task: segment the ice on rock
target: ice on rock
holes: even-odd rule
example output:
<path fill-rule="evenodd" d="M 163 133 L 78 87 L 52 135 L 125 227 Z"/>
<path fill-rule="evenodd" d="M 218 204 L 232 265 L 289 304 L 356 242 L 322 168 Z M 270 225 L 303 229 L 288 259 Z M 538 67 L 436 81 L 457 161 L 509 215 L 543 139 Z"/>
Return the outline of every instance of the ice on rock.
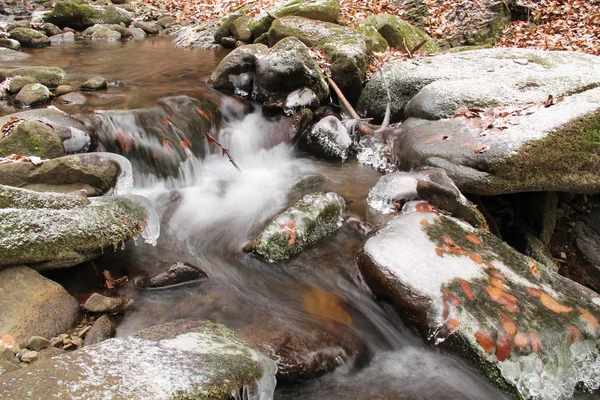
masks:
<path fill-rule="evenodd" d="M 422 172 L 396 172 L 384 175 L 370 191 L 367 198 L 369 206 L 382 213 L 385 214 L 399 210 L 394 205 L 399 202 L 406 202 L 418 199 L 417 190 L 417 182 L 427 176 L 427 172 Z"/>
<path fill-rule="evenodd" d="M 357 146 L 357 157 L 358 161 L 361 165 L 370 166 L 376 170 L 386 174 L 396 171 L 396 167 L 392 161 L 391 157 L 392 151 L 392 146 L 388 143 L 383 143 L 383 141 L 380 137 L 374 136 L 363 136 Z"/>
<path fill-rule="evenodd" d="M 117 181 L 111 193 L 111 194 L 116 195 L 127 195 L 131 194 L 133 187 L 133 175 L 131 162 L 125 157 L 114 153 L 101 152 L 96 153 L 102 157 L 107 158 L 118 164 L 120 168 L 120 173 L 117 179 Z"/>
<path fill-rule="evenodd" d="M 345 126 L 341 122 L 340 120 L 333 116 L 327 116 L 314 125 L 307 137 L 308 143 L 313 143 L 319 146 L 322 151 L 329 156 L 341 158 L 343 162 L 347 157 L 352 141 Z"/>

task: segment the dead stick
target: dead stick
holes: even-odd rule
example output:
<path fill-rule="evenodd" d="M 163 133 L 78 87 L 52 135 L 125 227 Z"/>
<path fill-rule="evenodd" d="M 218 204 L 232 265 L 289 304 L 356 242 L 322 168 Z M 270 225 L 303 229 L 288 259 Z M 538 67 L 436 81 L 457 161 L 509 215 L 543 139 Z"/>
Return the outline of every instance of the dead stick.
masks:
<path fill-rule="evenodd" d="M 338 97 L 340 101 L 340 102 L 344 108 L 348 113 L 352 119 L 360 119 L 359 115 L 358 115 L 354 109 L 350 104 L 337 85 L 332 79 L 328 77 L 327 80 L 329 84 Z"/>
<path fill-rule="evenodd" d="M 206 136 L 209 143 L 212 142 L 216 144 L 222 149 L 222 153 L 223 155 L 227 155 L 229 160 L 236 169 L 241 172 L 241 169 L 233 159 L 227 148 L 226 148 L 216 140 L 213 136 L 206 132 L 204 132 L 205 136 Z"/>
<path fill-rule="evenodd" d="M 421 47 L 427 43 L 427 40 L 423 40 L 415 46 L 410 53 L 415 54 Z"/>

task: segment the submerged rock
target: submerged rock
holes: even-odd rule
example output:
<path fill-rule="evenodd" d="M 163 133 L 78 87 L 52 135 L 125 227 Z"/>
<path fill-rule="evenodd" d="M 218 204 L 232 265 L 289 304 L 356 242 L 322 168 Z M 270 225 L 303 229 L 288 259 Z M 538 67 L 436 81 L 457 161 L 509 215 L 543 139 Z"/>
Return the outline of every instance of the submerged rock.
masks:
<path fill-rule="evenodd" d="M 474 229 L 470 225 L 450 217 L 440 215 L 425 202 L 408 203 L 403 213 L 367 241 L 359 258 L 359 268 L 365 280 L 375 295 L 392 303 L 404 320 L 436 344 L 443 344 L 460 352 L 493 383 L 516 398 L 563 398 L 571 395 L 577 385 L 590 391 L 600 387 L 599 327 L 600 297 L 595 293 L 555 273 L 548 267 L 520 254 L 489 232 Z"/>
<path fill-rule="evenodd" d="M 119 165 L 112 161 L 112 159 L 96 152 L 62 157 L 44 161 L 37 165 L 30 162 L 23 162 L 0 164 L 0 184 L 40 191 L 46 191 L 68 193 L 84 190 L 88 196 L 99 196 L 108 192 L 114 185 L 120 170 Z"/>
<path fill-rule="evenodd" d="M 48 360 L 40 361 L 29 368 L 0 377 L 0 397 L 5 398 L 73 398 L 94 400 L 105 397 L 113 399 L 163 399 L 171 398 L 228 400 L 235 393 L 253 393 L 261 398 L 272 398 L 275 385 L 275 364 L 259 353 L 224 326 L 210 322 L 198 320 L 179 320 L 144 330 L 134 336 L 107 340 Z M 28 380 L 26 385 L 17 383 L 24 379 Z"/>
<path fill-rule="evenodd" d="M 60 34 L 49 37 L 51 44 L 70 43 L 75 43 L 75 34 L 72 32 L 66 32 Z"/>
<path fill-rule="evenodd" d="M 47 337 L 52 337 L 69 330 L 74 326 L 79 316 L 79 303 L 58 284 L 44 277 L 32 269 L 24 266 L 18 266 L 0 271 L 0 327 L 0 336 L 9 335 L 19 346 L 25 346 L 30 338 L 35 335 Z"/>
<path fill-rule="evenodd" d="M 66 155 L 62 144 L 61 139 L 56 131 L 48 125 L 38 121 L 30 120 L 19 124 L 11 133 L 0 140 L 0 156 L 8 156 L 12 154 L 20 154 L 26 156 L 36 156 L 44 158 L 54 158 Z"/>
<path fill-rule="evenodd" d="M 260 233 L 256 239 L 247 245 L 247 249 L 258 254 L 270 262 L 274 262 L 289 258 L 302 251 L 305 247 L 334 232 L 341 226 L 342 213 L 345 208 L 345 200 L 334 192 L 327 193 L 314 193 L 305 196 L 294 205 L 279 215 Z"/>
<path fill-rule="evenodd" d="M 187 263 L 181 262 L 176 262 L 169 266 L 167 270 L 159 273 L 153 276 L 146 276 L 140 279 L 135 282 L 138 287 L 151 289 L 168 287 L 206 278 L 206 274 L 198 268 Z"/>
<path fill-rule="evenodd" d="M 26 53 L 22 53 L 22 52 L 9 49 L 8 48 L 0 47 L 0 61 L 9 61 L 22 60 L 27 58 L 31 56 L 30 55 Z"/>
<path fill-rule="evenodd" d="M 113 248 L 126 241 L 141 234 L 150 218 L 146 205 L 133 198 L 123 196 L 98 199 L 88 205 L 88 200 L 78 195 L 69 195 L 54 193 L 41 193 L 28 190 L 0 186 L 0 201 L 2 205 L 0 212 L 0 266 L 27 264 L 38 270 L 47 270 L 72 266 L 97 257 L 104 249 Z"/>

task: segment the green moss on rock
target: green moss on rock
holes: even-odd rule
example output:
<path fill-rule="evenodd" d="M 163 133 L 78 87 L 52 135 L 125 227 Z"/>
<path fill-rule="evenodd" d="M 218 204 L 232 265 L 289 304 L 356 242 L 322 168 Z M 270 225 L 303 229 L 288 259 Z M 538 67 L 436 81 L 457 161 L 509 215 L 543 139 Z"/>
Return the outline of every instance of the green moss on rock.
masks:
<path fill-rule="evenodd" d="M 405 52 L 412 51 L 423 41 L 426 43 L 420 47 L 419 51 L 423 53 L 434 53 L 440 50 L 439 46 L 422 30 L 399 18 L 393 15 L 385 14 L 380 14 L 375 16 L 370 17 L 366 20 L 366 24 L 374 26 L 381 35 L 388 42 L 391 47 L 400 49 Z"/>

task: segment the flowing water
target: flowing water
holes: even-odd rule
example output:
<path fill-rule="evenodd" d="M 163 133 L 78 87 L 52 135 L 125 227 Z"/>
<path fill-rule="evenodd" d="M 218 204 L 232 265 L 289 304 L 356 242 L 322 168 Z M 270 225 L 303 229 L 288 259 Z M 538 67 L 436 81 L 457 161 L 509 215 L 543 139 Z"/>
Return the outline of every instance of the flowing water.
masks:
<path fill-rule="evenodd" d="M 351 160 L 344 163 L 317 160 L 298 150 L 290 141 L 286 121 L 265 121 L 259 110 L 246 115 L 242 103 L 213 92 L 203 83 L 225 53 L 208 51 L 174 49 L 166 37 L 121 43 L 82 43 L 31 51 L 34 57 L 18 64 L 59 66 L 66 70 L 74 83 L 81 82 L 91 75 L 103 75 L 110 81 L 122 81 L 125 85 L 88 95 L 89 103 L 82 106 L 58 106 L 69 113 L 88 114 L 96 110 L 128 110 L 154 106 L 164 96 L 186 95 L 200 99 L 208 95 L 217 102 L 227 123 L 211 131 L 230 151 L 241 171 L 236 170 L 216 146 L 204 143 L 204 158 L 188 150 L 170 153 L 178 171 L 165 177 L 166 162 L 139 151 L 123 152 L 134 164 L 135 193 L 150 198 L 161 220 L 161 234 L 157 245 L 127 243 L 124 250 L 110 251 L 91 264 L 53 273 L 53 277 L 81 299 L 103 286 L 95 271 L 110 270 L 115 278 L 126 275 L 131 279 L 115 293 L 133 297 L 136 307 L 119 319 L 117 336 L 126 336 L 147 327 L 179 318 L 202 317 L 223 323 L 252 341 L 286 335 L 312 343 L 313 350 L 332 346 L 331 337 L 347 348 L 356 349 L 361 355 L 339 367 L 335 372 L 299 384 L 278 386 L 275 399 L 502 399 L 502 395 L 481 376 L 456 356 L 441 352 L 426 344 L 404 325 L 390 308 L 376 302 L 360 278 L 356 262 L 356 255 L 365 239 L 364 225 L 374 221 L 374 212 L 367 209 L 366 199 L 369 189 L 379 180 L 380 174 Z M 320 190 L 335 191 L 346 199 L 345 223 L 338 233 L 314 245 L 290 261 L 270 264 L 242 251 L 245 244 L 274 216 L 303 194 L 290 188 L 300 179 L 320 173 L 327 178 Z M 151 147 L 154 139 L 136 118 L 127 118 L 128 112 L 121 112 L 119 117 L 83 117 L 99 131 L 100 149 L 115 149 L 115 129 L 136 132 L 137 149 Z M 135 285 L 143 276 L 156 274 L 178 261 L 200 267 L 208 278 L 157 290 L 141 289 Z M 171 112 L 167 125 L 173 126 L 186 116 Z M 185 137 L 200 133 L 177 131 Z"/>

